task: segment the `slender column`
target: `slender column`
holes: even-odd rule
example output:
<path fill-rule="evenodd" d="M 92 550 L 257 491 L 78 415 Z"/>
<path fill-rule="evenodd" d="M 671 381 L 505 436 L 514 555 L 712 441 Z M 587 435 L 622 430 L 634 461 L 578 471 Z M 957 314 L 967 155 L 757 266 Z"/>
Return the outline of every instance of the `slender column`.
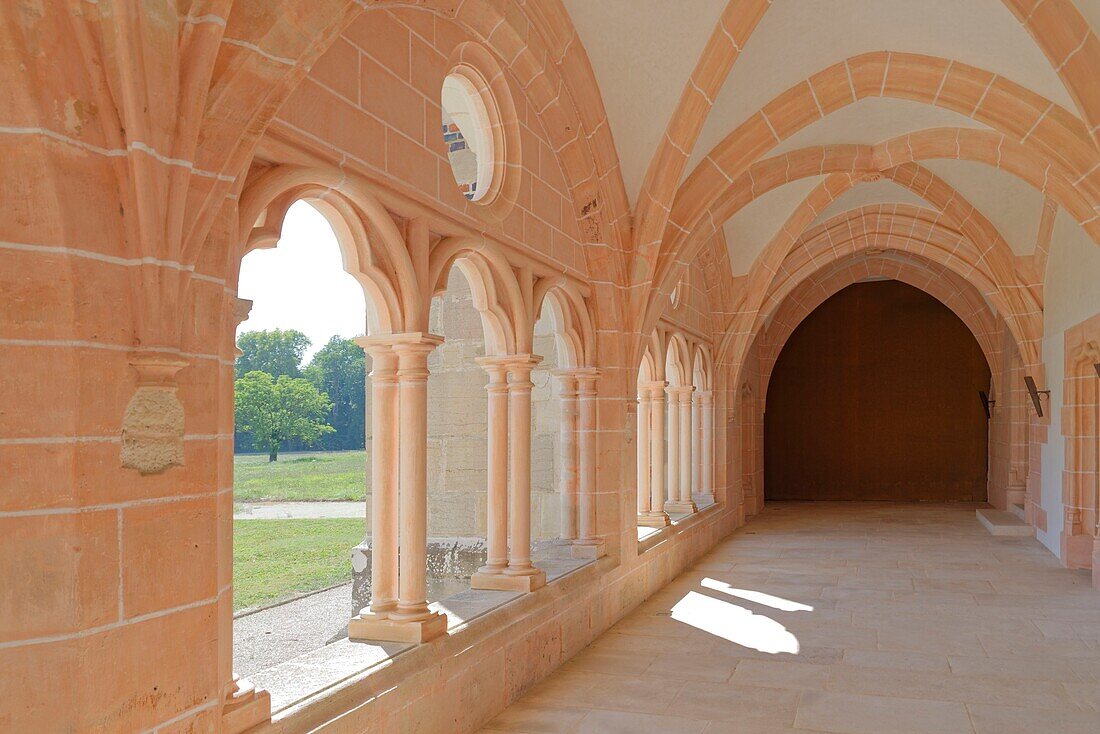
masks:
<path fill-rule="evenodd" d="M 692 395 L 695 387 L 688 386 L 681 389 L 679 397 L 680 425 L 680 440 L 679 444 L 680 462 L 679 502 L 691 504 L 691 512 L 696 510 L 692 501 L 691 492 L 693 478 L 692 465 L 692 436 L 694 432 L 691 419 L 692 415 Z"/>
<path fill-rule="evenodd" d="M 370 376 L 372 414 L 371 530 L 371 597 L 369 611 L 381 617 L 396 609 L 398 593 L 398 544 L 399 528 L 398 505 L 399 501 L 398 428 L 399 413 L 397 379 L 397 357 L 389 346 L 374 346 L 366 348 L 372 357 L 372 369 Z"/>
<path fill-rule="evenodd" d="M 714 462 L 713 455 L 714 448 L 713 427 L 713 391 L 706 391 L 701 394 L 702 401 L 701 408 L 701 470 L 700 493 L 703 500 L 710 503 L 714 502 L 713 466 Z"/>
<path fill-rule="evenodd" d="M 648 388 L 650 397 L 650 471 L 651 513 L 645 526 L 662 527 L 671 523 L 664 509 L 665 497 L 665 442 L 664 438 L 665 426 L 665 390 L 666 382 L 651 382 Z"/>
<path fill-rule="evenodd" d="M 559 396 L 561 411 L 559 446 L 560 493 L 561 501 L 561 539 L 570 541 L 578 539 L 578 503 L 579 481 L 578 430 L 578 407 L 577 376 L 573 370 L 558 370 L 553 373 L 559 382 Z"/>
<path fill-rule="evenodd" d="M 637 495 L 639 523 L 643 522 L 642 517 L 651 514 L 650 426 L 651 400 L 648 386 L 639 385 L 638 392 L 637 437 L 636 441 L 637 461 Z"/>
<path fill-rule="evenodd" d="M 691 440 L 692 474 L 691 492 L 692 496 L 702 494 L 702 466 L 701 462 L 702 454 L 702 391 L 696 389 L 691 395 Z"/>
<path fill-rule="evenodd" d="M 664 506 L 665 512 L 671 513 L 679 511 L 674 507 L 678 503 L 679 495 L 680 467 L 680 430 L 679 387 L 666 387 L 667 433 L 667 495 Z"/>
<path fill-rule="evenodd" d="M 596 382 L 599 372 L 594 369 L 577 370 L 579 414 L 579 506 L 578 539 L 574 549 L 574 555 L 580 557 L 601 557 L 604 553 L 604 545 L 597 535 L 596 518 L 596 458 L 598 446 L 597 417 L 597 395 Z"/>
<path fill-rule="evenodd" d="M 669 433 L 668 444 L 669 466 L 668 471 L 669 481 L 668 498 L 664 507 L 666 512 L 678 514 L 694 513 L 697 509 L 690 495 L 691 484 L 691 393 L 694 388 L 690 386 L 667 388 L 669 403 Z"/>
<path fill-rule="evenodd" d="M 395 423 L 397 427 L 398 527 L 398 597 L 396 607 L 382 615 L 371 610 L 352 619 L 348 627 L 349 638 L 417 642 L 425 642 L 447 632 L 447 616 L 430 610 L 427 603 L 427 403 L 428 354 L 442 341 L 441 337 L 420 333 L 404 333 L 382 338 L 369 338 L 360 343 L 390 345 L 397 358 L 397 411 Z"/>
<path fill-rule="evenodd" d="M 510 459 L 509 474 L 510 496 L 510 547 L 508 567 L 504 573 L 513 576 L 525 576 L 537 573 L 531 561 L 531 540 L 530 519 L 531 507 L 530 468 L 531 454 L 530 448 L 531 424 L 531 393 L 534 385 L 530 380 L 531 370 L 538 360 L 519 359 L 510 363 L 508 370 L 508 392 L 510 439 Z"/>
<path fill-rule="evenodd" d="M 493 357 L 478 360 L 490 376 L 486 387 L 488 398 L 487 423 L 487 442 L 488 446 L 487 465 L 487 563 L 478 570 L 480 574 L 503 574 L 508 562 L 508 393 L 506 365 Z"/>

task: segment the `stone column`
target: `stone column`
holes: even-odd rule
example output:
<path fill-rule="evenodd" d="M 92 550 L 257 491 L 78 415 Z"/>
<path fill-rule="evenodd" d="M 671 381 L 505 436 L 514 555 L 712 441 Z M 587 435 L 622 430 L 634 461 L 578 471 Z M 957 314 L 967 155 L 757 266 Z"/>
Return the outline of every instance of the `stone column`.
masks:
<path fill-rule="evenodd" d="M 508 366 L 508 392 L 510 439 L 509 492 L 510 508 L 510 538 L 509 561 L 504 574 L 516 580 L 518 590 L 531 591 L 545 584 L 545 573 L 532 564 L 531 557 L 531 395 L 534 386 L 530 379 L 531 369 L 541 361 L 540 357 L 525 355 L 510 362 Z"/>
<path fill-rule="evenodd" d="M 561 512 L 561 539 L 571 541 L 578 539 L 579 484 L 578 427 L 578 384 L 576 372 L 572 370 L 558 370 L 553 373 L 559 382 L 559 397 L 561 409 L 561 417 L 559 429 L 559 457 Z"/>
<path fill-rule="evenodd" d="M 361 615 L 351 620 L 348 629 L 350 639 L 372 639 L 411 642 L 425 642 L 447 632 L 447 616 L 430 610 L 427 603 L 427 401 L 428 355 L 442 341 L 441 337 L 420 333 L 398 335 L 392 339 L 398 362 L 397 374 L 399 397 L 399 589 L 397 606 L 383 618 L 373 614 Z"/>
<path fill-rule="evenodd" d="M 691 440 L 692 474 L 691 493 L 692 497 L 700 494 L 702 481 L 701 459 L 702 455 L 701 449 L 702 435 L 702 391 L 696 388 L 691 397 Z"/>
<path fill-rule="evenodd" d="M 489 357 L 478 360 L 488 374 L 489 380 L 486 386 L 488 397 L 487 424 L 487 561 L 471 579 L 471 587 L 483 589 L 482 576 L 503 574 L 508 564 L 508 394 L 506 364 L 498 358 Z"/>
<path fill-rule="evenodd" d="M 577 370 L 579 417 L 578 435 L 579 451 L 579 480 L 578 537 L 573 550 L 574 557 L 587 558 L 597 558 L 604 555 L 604 542 L 597 536 L 596 517 L 596 459 L 598 447 L 597 414 L 597 395 L 596 382 L 599 372 L 594 369 Z"/>
<path fill-rule="evenodd" d="M 670 514 L 681 512 L 678 508 L 680 473 L 680 428 L 679 387 L 668 386 L 665 391 L 667 416 L 666 421 L 667 434 L 666 439 L 667 462 L 666 469 L 667 494 L 663 509 Z"/>
<path fill-rule="evenodd" d="M 700 440 L 701 448 L 699 495 L 702 502 L 710 504 L 715 502 L 713 475 L 713 453 L 714 449 L 713 426 L 713 391 L 703 391 L 701 395 L 701 436 Z"/>
<path fill-rule="evenodd" d="M 365 345 L 358 341 L 372 357 L 372 370 L 370 374 L 372 443 L 371 448 L 372 471 L 371 479 L 371 598 L 368 612 L 384 617 L 396 608 L 398 594 L 399 474 L 398 455 L 399 451 L 398 432 L 399 409 L 397 379 L 397 356 L 389 345 Z"/>
<path fill-rule="evenodd" d="M 666 382 L 661 381 L 649 383 L 650 424 L 649 430 L 650 446 L 650 466 L 651 514 L 641 524 L 648 527 L 664 527 L 670 524 L 670 519 L 664 510 L 665 498 L 665 443 L 664 439 L 665 427 L 665 392 Z"/>
<path fill-rule="evenodd" d="M 638 524 L 644 524 L 643 518 L 651 514 L 650 424 L 651 402 L 648 386 L 640 383 L 638 387 L 638 403 L 636 444 L 637 474 L 636 484 L 637 488 Z"/>
<path fill-rule="evenodd" d="M 670 401 L 669 412 L 670 433 L 668 447 L 670 459 L 669 475 L 670 477 L 669 500 L 664 507 L 667 513 L 688 514 L 698 511 L 691 497 L 692 470 L 691 437 L 692 432 L 691 415 L 692 385 L 668 389 Z"/>

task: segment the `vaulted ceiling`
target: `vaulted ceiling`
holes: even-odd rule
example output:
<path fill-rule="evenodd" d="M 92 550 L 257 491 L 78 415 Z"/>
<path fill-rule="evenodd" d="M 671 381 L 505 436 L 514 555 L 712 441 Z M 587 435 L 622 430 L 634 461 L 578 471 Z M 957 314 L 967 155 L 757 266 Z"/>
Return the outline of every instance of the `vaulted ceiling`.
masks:
<path fill-rule="evenodd" d="M 640 233 L 639 250 L 652 241 L 660 253 L 649 259 L 655 274 L 670 236 L 687 238 L 704 211 L 718 210 L 696 184 L 751 188 L 751 196 L 720 211 L 722 220 L 710 223 L 724 235 L 732 276 L 746 275 L 796 212 L 810 201 L 818 202 L 801 231 L 854 210 L 881 212 L 891 204 L 942 211 L 950 205 L 974 206 L 983 228 L 988 222 L 1010 261 L 1019 260 L 1023 283 L 1035 277 L 1030 265 L 1042 228 L 1044 210 L 1052 206 L 1047 184 L 1051 168 L 1025 179 L 1023 160 L 1056 159 L 1064 152 L 1047 130 L 1053 119 L 1079 149 L 1083 162 L 1066 178 L 1071 187 L 1093 179 L 1100 128 L 1090 129 L 1082 114 L 1081 89 L 1090 86 L 1086 76 L 1078 87 L 1066 81 L 1074 54 L 1096 36 L 1060 40 L 1065 60 L 1054 65 L 1050 39 L 1041 44 L 1030 16 L 1040 14 L 1039 3 L 1010 0 L 620 0 L 563 0 L 596 77 L 619 159 L 620 171 Z M 843 190 L 822 199 L 819 188 L 832 185 L 824 158 L 817 175 L 792 174 L 793 158 L 811 149 L 839 145 L 858 146 L 884 175 L 854 175 Z M 1077 11 L 1094 30 L 1100 28 L 1100 0 L 1046 0 L 1061 12 Z M 787 180 L 760 186 L 749 166 L 785 154 Z M 978 130 L 994 152 L 964 156 L 959 137 Z M 1091 201 L 1063 219 L 1078 227 L 1100 213 Z M 837 100 L 831 96 L 846 73 L 847 81 Z M 815 106 L 807 116 L 794 102 Z"/>

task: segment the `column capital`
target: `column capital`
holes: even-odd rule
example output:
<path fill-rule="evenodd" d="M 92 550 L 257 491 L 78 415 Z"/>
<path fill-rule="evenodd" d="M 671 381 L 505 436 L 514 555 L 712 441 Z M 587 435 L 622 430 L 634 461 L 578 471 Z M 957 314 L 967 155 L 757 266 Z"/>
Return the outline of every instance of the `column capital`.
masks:
<path fill-rule="evenodd" d="M 390 348 L 396 351 L 422 349 L 430 350 L 443 343 L 445 337 L 425 332 L 399 332 L 393 333 L 363 336 L 354 338 L 354 342 L 366 351 L 375 348 Z"/>
<path fill-rule="evenodd" d="M 650 397 L 655 398 L 663 395 L 668 385 L 668 382 L 663 380 L 643 382 L 639 384 L 639 390 L 647 391 L 651 393 Z"/>

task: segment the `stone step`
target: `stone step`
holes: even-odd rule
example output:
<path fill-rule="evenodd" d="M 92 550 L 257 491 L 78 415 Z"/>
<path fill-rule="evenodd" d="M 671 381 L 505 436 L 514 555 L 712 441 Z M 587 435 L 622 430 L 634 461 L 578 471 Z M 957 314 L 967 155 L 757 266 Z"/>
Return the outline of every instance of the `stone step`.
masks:
<path fill-rule="evenodd" d="M 987 530 L 991 535 L 1000 536 L 1034 537 L 1034 528 L 1027 524 L 1021 519 L 1011 512 L 993 509 L 977 509 L 976 514 L 977 519 Z"/>
<path fill-rule="evenodd" d="M 1023 503 L 1014 503 L 1010 505 L 1009 510 L 1021 520 L 1025 520 L 1025 509 Z"/>

